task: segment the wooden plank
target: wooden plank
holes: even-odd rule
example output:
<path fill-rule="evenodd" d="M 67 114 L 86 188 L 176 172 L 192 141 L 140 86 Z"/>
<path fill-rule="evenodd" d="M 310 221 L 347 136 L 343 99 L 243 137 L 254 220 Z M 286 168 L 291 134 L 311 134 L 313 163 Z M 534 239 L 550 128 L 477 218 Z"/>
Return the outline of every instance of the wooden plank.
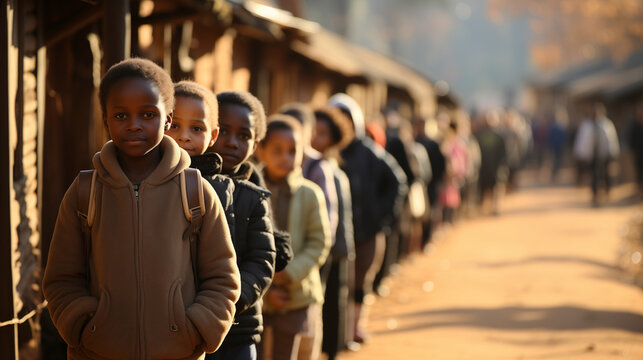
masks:
<path fill-rule="evenodd" d="M 66 21 L 65 21 L 58 27 L 44 35 L 44 42 L 46 47 L 51 47 L 62 40 L 67 38 L 86 26 L 99 20 L 103 14 L 103 8 L 99 7 L 93 7 L 80 13 Z M 112 1 L 106 1 L 109 3 Z M 40 24 L 43 24 L 42 20 Z"/>
<path fill-rule="evenodd" d="M 0 132 L 0 168 L 9 169 L 0 178 L 0 238 L 6 240 L 0 242 L 0 323 L 15 318 L 12 259 L 12 230 L 11 192 L 12 182 L 11 159 L 14 155 L 10 150 L 12 132 L 10 124 L 11 118 L 10 108 L 14 106 L 10 100 L 10 82 L 13 81 L 11 74 L 16 74 L 15 63 L 10 62 L 10 46 L 8 39 L 12 38 L 15 30 L 13 22 L 16 4 L 10 0 L 0 5 L 0 110 L 0 124 L 2 128 Z M 0 327 L 0 360 L 18 360 L 17 333 L 17 325 Z"/>
<path fill-rule="evenodd" d="M 112 0 L 103 2 L 103 12 L 104 14 L 102 24 L 103 28 L 102 39 L 103 49 L 104 53 L 103 62 L 105 69 L 120 61 L 130 57 L 131 49 L 131 29 L 130 6 L 129 0 Z"/>

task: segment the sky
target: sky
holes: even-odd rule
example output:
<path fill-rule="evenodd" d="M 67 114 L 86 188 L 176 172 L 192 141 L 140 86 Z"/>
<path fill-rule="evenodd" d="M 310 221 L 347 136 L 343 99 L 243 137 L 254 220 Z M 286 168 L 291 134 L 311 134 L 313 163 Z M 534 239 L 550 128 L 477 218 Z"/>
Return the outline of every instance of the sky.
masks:
<path fill-rule="evenodd" d="M 494 23 L 487 14 L 487 0 L 345 0 L 351 2 L 348 11 L 350 21 L 346 35 L 350 40 L 401 61 L 435 81 L 442 80 L 446 81 L 455 95 L 468 107 L 488 107 L 505 105 L 511 91 L 519 90 L 521 84 L 530 77 L 533 71 L 529 58 L 529 47 L 530 33 L 528 20 L 524 18 L 505 19 L 500 23 Z M 328 15 L 328 4 L 324 10 L 313 0 L 307 0 L 306 5 L 306 16 L 333 30 L 333 16 Z M 343 0 L 326 0 L 330 2 Z"/>

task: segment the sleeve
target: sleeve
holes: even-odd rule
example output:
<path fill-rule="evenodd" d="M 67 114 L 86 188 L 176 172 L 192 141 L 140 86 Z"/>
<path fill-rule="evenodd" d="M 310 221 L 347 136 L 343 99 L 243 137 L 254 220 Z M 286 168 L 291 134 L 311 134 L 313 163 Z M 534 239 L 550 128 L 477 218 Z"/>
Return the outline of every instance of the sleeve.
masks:
<path fill-rule="evenodd" d="M 408 192 L 406 176 L 401 168 L 393 157 L 382 149 L 381 153 L 377 154 L 377 163 L 378 173 L 377 184 L 378 202 L 376 202 L 378 207 L 378 222 L 382 224 L 387 225 L 400 213 L 403 206 L 404 200 Z"/>
<path fill-rule="evenodd" d="M 270 207 L 268 197 L 259 196 L 258 201 L 253 205 L 248 224 L 247 233 L 246 246 L 243 254 L 238 254 L 239 258 L 238 262 L 239 270 L 241 274 L 241 296 L 239 300 L 236 304 L 236 311 L 239 313 L 254 305 L 264 295 L 271 283 L 274 275 L 275 254 L 276 252 L 272 229 L 272 224 L 269 214 Z M 243 239 L 238 239 L 238 241 L 243 241 Z"/>
<path fill-rule="evenodd" d="M 203 339 L 203 349 L 207 352 L 213 352 L 219 347 L 232 324 L 235 312 L 235 304 L 239 297 L 240 291 L 240 277 L 235 254 L 224 212 L 221 203 L 208 182 L 202 178 L 206 211 L 204 216 L 199 238 L 198 255 L 199 286 L 193 303 L 187 307 L 186 314 L 189 320 L 196 328 Z"/>
<path fill-rule="evenodd" d="M 338 226 L 337 205 L 337 193 L 333 176 L 332 168 L 328 161 L 322 159 L 316 162 L 316 166 L 312 166 L 309 179 L 320 187 L 324 196 L 326 206 L 331 234 L 335 232 Z"/>
<path fill-rule="evenodd" d="M 286 272 L 293 283 L 299 283 L 308 275 L 315 265 L 321 265 L 325 261 L 330 249 L 331 240 L 329 227 L 324 198 L 322 192 L 317 188 L 307 187 L 303 187 L 298 191 L 306 191 L 305 197 L 306 201 L 302 218 L 305 228 L 305 237 L 303 249 L 295 255 L 292 261 L 284 271 Z"/>
<path fill-rule="evenodd" d="M 87 278 L 87 262 L 80 223 L 77 214 L 77 177 L 65 194 L 60 206 L 49 251 L 48 260 L 43 279 L 43 292 L 47 301 L 52 320 L 65 342 L 71 347 L 79 346 L 81 334 L 85 325 L 97 308 L 98 304 L 98 299 L 90 294 Z"/>
<path fill-rule="evenodd" d="M 275 272 L 282 271 L 292 261 L 293 257 L 293 253 L 290 234 L 286 231 L 282 231 L 277 229 L 273 229 L 273 233 L 275 244 L 276 251 L 275 268 Z"/>

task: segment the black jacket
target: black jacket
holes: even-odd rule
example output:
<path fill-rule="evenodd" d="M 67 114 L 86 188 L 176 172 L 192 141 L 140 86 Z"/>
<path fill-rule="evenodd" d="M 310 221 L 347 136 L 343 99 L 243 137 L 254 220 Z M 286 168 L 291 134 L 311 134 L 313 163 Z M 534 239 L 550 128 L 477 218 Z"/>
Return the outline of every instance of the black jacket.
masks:
<path fill-rule="evenodd" d="M 220 169 L 221 161 L 217 154 L 209 153 L 193 158 L 193 163 L 198 163 L 203 176 L 209 180 L 219 195 L 222 202 L 229 202 L 231 207 L 224 206 L 227 217 L 232 218 L 231 233 L 237 257 L 237 263 L 241 276 L 241 295 L 239 300 L 236 304 L 236 312 L 234 323 L 224 341 L 222 346 L 246 343 L 258 343 L 263 329 L 263 321 L 261 313 L 261 299 L 271 283 L 274 275 L 275 247 L 270 216 L 269 192 L 245 180 L 233 179 L 220 175 L 216 175 Z M 204 157 L 210 157 L 209 163 L 218 163 L 214 170 L 211 166 L 203 167 L 200 160 Z M 229 188 L 221 185 L 232 183 L 232 194 Z"/>
<path fill-rule="evenodd" d="M 445 159 L 438 143 L 431 139 L 425 136 L 416 138 L 416 141 L 422 145 L 427 151 L 431 164 L 432 178 L 428 185 L 428 191 L 429 199 L 431 204 L 436 204 L 437 200 L 438 188 L 443 179 L 446 169 Z"/>
<path fill-rule="evenodd" d="M 372 238 L 390 224 L 400 210 L 407 192 L 406 176 L 394 159 L 380 147 L 375 146 L 369 138 L 357 139 L 341 151 L 341 156 L 344 161 L 342 167 L 350 182 L 350 189 L 352 201 L 354 232 L 354 241 L 358 244 Z"/>

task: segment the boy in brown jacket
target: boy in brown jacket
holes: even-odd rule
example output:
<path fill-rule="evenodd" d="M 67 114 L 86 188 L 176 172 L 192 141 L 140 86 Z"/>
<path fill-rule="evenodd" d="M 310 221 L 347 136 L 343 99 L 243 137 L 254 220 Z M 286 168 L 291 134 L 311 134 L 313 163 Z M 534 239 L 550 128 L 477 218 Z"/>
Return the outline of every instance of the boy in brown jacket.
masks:
<path fill-rule="evenodd" d="M 111 139 L 93 159 L 96 179 L 88 213 L 93 214 L 89 245 L 84 238 L 78 213 L 78 179 L 69 187 L 60 207 L 43 282 L 43 289 L 55 325 L 68 345 L 68 359 L 196 359 L 217 349 L 231 326 L 240 285 L 234 250 L 220 201 L 207 181 L 201 179 L 204 211 L 196 257 L 197 274 L 193 272 L 190 245 L 183 235 L 188 226 L 182 202 L 180 178 L 190 163 L 190 156 L 163 132 L 171 123 L 174 102 L 173 85 L 169 75 L 151 61 L 131 58 L 113 66 L 101 81 L 100 96 L 103 118 Z M 87 245 L 92 250 L 86 255 Z"/>

